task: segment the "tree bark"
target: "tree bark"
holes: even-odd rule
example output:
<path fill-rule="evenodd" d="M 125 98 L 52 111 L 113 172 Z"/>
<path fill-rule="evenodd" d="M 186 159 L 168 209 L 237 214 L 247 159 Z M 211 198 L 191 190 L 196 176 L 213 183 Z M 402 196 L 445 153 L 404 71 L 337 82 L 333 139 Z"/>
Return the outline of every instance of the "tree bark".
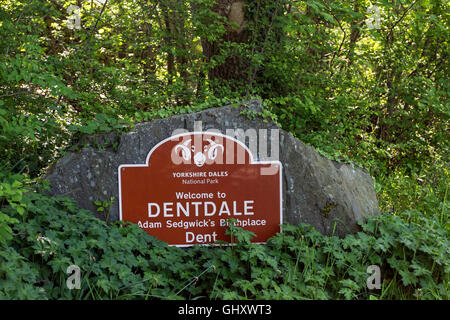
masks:
<path fill-rule="evenodd" d="M 217 0 L 212 10 L 219 15 L 225 18 L 226 24 L 226 30 L 219 41 L 209 41 L 206 39 L 202 39 L 202 49 L 207 62 L 209 62 L 216 57 L 221 55 L 221 49 L 223 44 L 228 43 L 248 43 L 249 39 L 249 32 L 247 28 L 247 22 L 245 19 L 245 1 L 239 0 Z M 247 69 L 249 64 L 243 57 L 237 54 L 231 54 L 226 58 L 224 62 L 209 70 L 208 77 L 211 81 L 220 80 L 229 81 L 230 84 L 236 84 L 248 78 L 248 74 Z"/>

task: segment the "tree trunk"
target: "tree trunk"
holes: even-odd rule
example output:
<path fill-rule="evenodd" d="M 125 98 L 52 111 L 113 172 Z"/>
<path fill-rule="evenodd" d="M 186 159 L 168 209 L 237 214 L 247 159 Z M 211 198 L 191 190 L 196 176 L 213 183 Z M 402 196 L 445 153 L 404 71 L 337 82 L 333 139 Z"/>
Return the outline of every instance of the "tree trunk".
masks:
<path fill-rule="evenodd" d="M 226 24 L 226 30 L 219 41 L 209 41 L 206 39 L 202 39 L 202 48 L 207 62 L 211 62 L 212 59 L 221 55 L 221 50 L 224 44 L 229 43 L 248 43 L 249 39 L 249 32 L 247 28 L 247 22 L 245 19 L 245 1 L 239 0 L 217 0 L 212 10 L 220 16 L 225 18 Z M 224 62 L 209 70 L 208 77 L 213 83 L 215 80 L 226 81 L 232 86 L 237 86 L 248 78 L 248 68 L 249 64 L 244 57 L 238 54 L 228 55 Z"/>

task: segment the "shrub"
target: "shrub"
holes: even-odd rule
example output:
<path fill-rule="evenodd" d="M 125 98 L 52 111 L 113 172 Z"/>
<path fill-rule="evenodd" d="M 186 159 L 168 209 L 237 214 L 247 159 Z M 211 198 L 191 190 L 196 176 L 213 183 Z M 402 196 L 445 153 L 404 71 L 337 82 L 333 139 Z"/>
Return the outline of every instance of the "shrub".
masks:
<path fill-rule="evenodd" d="M 21 214 L 11 205 L 3 206 L 2 211 L 21 222 L 14 221 L 12 226 L 13 237 L 0 241 L 0 298 L 5 299 L 259 299 L 449 299 L 450 250 L 448 229 L 443 228 L 437 215 L 427 216 L 415 211 L 406 211 L 400 217 L 387 214 L 371 218 L 362 225 L 363 231 L 343 238 L 323 236 L 309 225 L 283 225 L 283 232 L 273 237 L 264 245 L 250 243 L 252 233 L 231 225 L 229 231 L 236 241 L 236 245 L 211 247 L 197 246 L 186 249 L 170 247 L 165 243 L 149 236 L 135 225 L 116 222 L 109 225 L 93 217 L 90 212 L 78 209 L 74 202 L 65 198 L 51 198 L 40 192 L 25 192 L 20 202 L 26 210 Z M 382 281 L 382 290 L 369 290 L 366 285 L 368 265 L 380 265 Z M 81 289 L 69 290 L 66 285 L 67 269 L 72 264 L 81 268 Z"/>

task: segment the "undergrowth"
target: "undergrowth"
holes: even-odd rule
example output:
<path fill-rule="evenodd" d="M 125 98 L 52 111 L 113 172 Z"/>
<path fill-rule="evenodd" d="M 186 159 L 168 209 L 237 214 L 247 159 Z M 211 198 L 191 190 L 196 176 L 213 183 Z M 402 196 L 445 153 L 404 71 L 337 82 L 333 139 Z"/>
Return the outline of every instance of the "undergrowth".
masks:
<path fill-rule="evenodd" d="M 361 224 L 362 232 L 342 238 L 324 236 L 308 225 L 283 225 L 283 232 L 269 239 L 266 245 L 251 243 L 252 233 L 231 225 L 229 231 L 236 240 L 236 245 L 207 247 L 198 245 L 187 249 L 172 247 L 148 235 L 135 225 L 116 222 L 109 225 L 95 218 L 90 212 L 79 209 L 73 201 L 66 198 L 44 196 L 43 192 L 29 190 L 20 196 L 21 211 L 17 205 L 4 205 L 1 210 L 14 221 L 10 224 L 11 236 L 0 241 L 0 299 L 449 299 L 450 250 L 448 229 L 443 226 L 444 221 L 437 215 L 427 216 L 413 210 L 397 215 L 386 214 L 371 218 Z M 366 283 L 368 277 L 367 268 L 371 265 L 381 266 L 382 289 L 368 290 Z M 69 275 L 66 270 L 72 264 L 81 268 L 81 288 L 69 290 L 66 284 Z"/>

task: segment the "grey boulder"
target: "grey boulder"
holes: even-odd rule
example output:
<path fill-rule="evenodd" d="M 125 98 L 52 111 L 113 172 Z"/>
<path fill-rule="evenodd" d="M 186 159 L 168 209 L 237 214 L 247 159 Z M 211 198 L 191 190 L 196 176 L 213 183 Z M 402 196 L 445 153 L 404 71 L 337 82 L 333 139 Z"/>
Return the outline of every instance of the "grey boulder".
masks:
<path fill-rule="evenodd" d="M 145 162 L 148 153 L 156 144 L 172 135 L 174 130 L 182 128 L 191 131 L 214 129 L 226 134 L 227 130 L 239 128 L 244 132 L 249 129 L 267 129 L 269 135 L 272 129 L 279 129 L 279 159 L 283 166 L 282 188 L 283 208 L 283 221 L 291 224 L 308 223 L 325 235 L 336 235 L 341 237 L 359 230 L 358 221 L 362 221 L 365 217 L 379 214 L 380 212 L 371 176 L 364 169 L 330 160 L 322 156 L 312 147 L 306 145 L 291 134 L 281 129 L 271 121 L 265 121 L 260 117 L 251 117 L 247 116 L 261 110 L 260 102 L 256 99 L 246 103 L 244 108 L 231 105 L 208 109 L 195 113 L 179 115 L 138 124 L 129 131 L 120 135 L 114 132 L 108 134 L 85 136 L 79 144 L 81 150 L 69 152 L 51 167 L 45 178 L 50 182 L 51 194 L 66 196 L 76 200 L 81 208 L 90 210 L 100 219 L 119 220 L 117 167 L 122 164 L 141 164 Z M 114 200 L 108 212 L 98 212 L 94 201 L 109 201 L 112 196 Z M 256 156 L 261 160 L 275 160 L 264 153 Z M 245 141 L 251 150 L 259 150 L 249 145 L 249 141 Z M 200 121 L 202 127 L 198 128 Z M 271 145 L 266 149 L 271 150 Z"/>

